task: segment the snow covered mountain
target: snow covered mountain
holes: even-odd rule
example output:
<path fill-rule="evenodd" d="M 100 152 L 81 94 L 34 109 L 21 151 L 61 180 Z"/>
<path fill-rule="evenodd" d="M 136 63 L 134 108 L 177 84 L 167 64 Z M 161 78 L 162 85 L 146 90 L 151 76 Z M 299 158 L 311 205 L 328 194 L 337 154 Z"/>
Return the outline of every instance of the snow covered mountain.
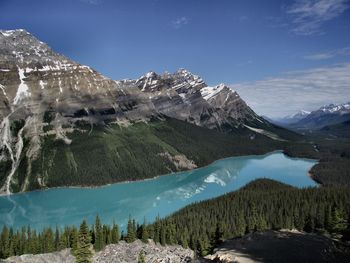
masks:
<path fill-rule="evenodd" d="M 313 111 L 309 114 L 303 118 L 302 118 L 297 122 L 291 124 L 291 127 L 302 129 L 319 129 L 326 126 L 341 123 L 350 120 L 350 103 L 346 103 L 342 104 L 337 104 L 339 105 L 331 104 L 320 107 L 318 110 Z"/>
<path fill-rule="evenodd" d="M 107 78 L 90 67 L 82 65 L 54 52 L 49 46 L 37 39 L 25 30 L 14 30 L 0 31 L 0 184 L 0 192 L 5 193 L 48 186 L 55 162 L 51 157 L 61 159 L 66 157 L 71 170 L 66 173 L 80 173 L 81 184 L 84 184 L 84 174 L 71 153 L 67 152 L 63 157 L 58 158 L 57 149 L 46 147 L 57 141 L 63 141 L 65 145 L 77 146 L 81 134 L 91 134 L 95 127 L 106 127 L 112 123 L 125 127 L 135 123 L 148 123 L 154 120 L 164 120 L 164 118 L 173 118 L 203 127 L 230 133 L 255 133 L 276 139 L 280 139 L 274 132 L 276 127 L 257 115 L 240 97 L 237 93 L 223 84 L 210 87 L 199 77 L 184 69 L 171 73 L 158 74 L 154 72 L 150 72 L 136 80 L 125 80 L 117 81 Z M 58 177 L 63 173 L 57 165 Z M 99 146 L 106 148 L 103 143 L 99 142 Z M 174 155 L 170 159 L 174 162 Z M 120 154 L 115 152 L 109 154 Z"/>
<path fill-rule="evenodd" d="M 287 125 L 298 122 L 299 121 L 309 115 L 310 113 L 309 111 L 301 110 L 296 113 L 291 115 L 286 116 L 282 118 L 275 119 L 273 120 L 276 124 Z"/>

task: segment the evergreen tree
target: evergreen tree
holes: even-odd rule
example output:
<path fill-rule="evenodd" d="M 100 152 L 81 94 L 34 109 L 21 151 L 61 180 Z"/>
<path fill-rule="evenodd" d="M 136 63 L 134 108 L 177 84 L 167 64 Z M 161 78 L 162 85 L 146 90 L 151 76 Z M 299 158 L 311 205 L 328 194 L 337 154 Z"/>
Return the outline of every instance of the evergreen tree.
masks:
<path fill-rule="evenodd" d="M 119 229 L 117 223 L 116 225 L 114 221 L 113 220 L 113 224 L 111 232 L 111 243 L 115 244 L 118 243 L 118 242 L 120 238 Z"/>
<path fill-rule="evenodd" d="M 79 236 L 78 229 L 77 231 L 76 227 L 73 227 L 72 231 L 71 229 L 70 238 L 70 245 L 72 249 L 73 254 L 77 251 L 78 247 Z"/>
<path fill-rule="evenodd" d="M 84 220 L 80 226 L 78 237 L 77 249 L 76 249 L 75 253 L 76 263 L 92 263 L 91 239 L 89 231 L 89 228 L 86 221 Z"/>
<path fill-rule="evenodd" d="M 135 221 L 131 219 L 131 217 L 130 216 L 128 222 L 127 226 L 127 230 L 126 241 L 127 243 L 131 243 L 135 241 L 136 237 L 136 230 Z"/>
<path fill-rule="evenodd" d="M 148 241 L 148 237 L 149 239 L 147 228 L 146 222 L 144 219 L 144 222 L 142 226 L 141 227 L 141 238 L 142 242 L 147 243 Z"/>
<path fill-rule="evenodd" d="M 10 232 L 9 230 L 5 225 L 2 230 L 0 241 L 0 254 L 1 258 L 6 258 L 10 256 L 11 256 L 10 243 Z"/>
<path fill-rule="evenodd" d="M 94 244 L 94 249 L 97 251 L 99 251 L 103 249 L 105 244 L 104 239 L 103 231 L 100 220 L 98 215 L 97 215 L 95 220 L 94 231 L 94 235 L 95 239 Z"/>
<path fill-rule="evenodd" d="M 67 233 L 65 232 L 61 235 L 59 243 L 58 250 L 62 250 L 69 247 L 68 242 Z"/>
<path fill-rule="evenodd" d="M 54 246 L 56 252 L 59 248 L 60 240 L 60 233 L 58 228 L 56 225 L 55 235 Z"/>
<path fill-rule="evenodd" d="M 160 244 L 163 246 L 167 245 L 166 244 L 166 231 L 165 226 L 161 226 L 160 233 Z"/>
<path fill-rule="evenodd" d="M 346 229 L 347 227 L 347 222 L 345 214 L 341 209 L 335 206 L 334 206 L 332 211 L 331 220 L 330 231 L 333 233 L 340 233 Z"/>

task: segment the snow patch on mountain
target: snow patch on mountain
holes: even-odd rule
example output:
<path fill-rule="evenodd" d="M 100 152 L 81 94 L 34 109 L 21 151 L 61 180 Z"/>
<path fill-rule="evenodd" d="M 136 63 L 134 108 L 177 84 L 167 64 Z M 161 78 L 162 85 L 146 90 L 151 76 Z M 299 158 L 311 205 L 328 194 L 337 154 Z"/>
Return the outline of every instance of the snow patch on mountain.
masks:
<path fill-rule="evenodd" d="M 225 87 L 225 85 L 223 84 L 221 84 L 214 87 L 210 87 L 210 86 L 202 88 L 200 91 L 202 96 L 205 100 L 208 100 L 220 93 Z"/>
<path fill-rule="evenodd" d="M 14 99 L 13 103 L 15 106 L 18 102 L 26 97 L 30 96 L 30 92 L 28 91 L 29 89 L 24 79 L 25 79 L 25 75 L 24 74 L 25 70 L 19 67 L 18 66 L 18 71 L 20 82 L 19 87 L 18 87 L 16 95 Z"/>
<path fill-rule="evenodd" d="M 285 141 L 285 140 L 281 138 L 277 135 L 271 132 L 267 131 L 263 129 L 255 128 L 247 125 L 243 125 L 247 128 L 257 133 L 261 134 L 274 140 L 281 141 Z"/>
<path fill-rule="evenodd" d="M 339 114 L 346 112 L 347 114 L 350 110 L 350 102 L 342 104 L 335 105 L 337 104 L 332 104 L 326 105 L 318 109 L 326 113 L 341 113 Z"/>

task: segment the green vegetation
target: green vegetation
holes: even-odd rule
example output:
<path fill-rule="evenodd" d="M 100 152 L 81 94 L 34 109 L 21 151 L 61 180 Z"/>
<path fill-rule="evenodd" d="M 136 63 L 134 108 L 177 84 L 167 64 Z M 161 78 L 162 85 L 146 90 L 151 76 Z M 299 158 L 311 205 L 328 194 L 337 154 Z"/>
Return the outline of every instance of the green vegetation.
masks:
<path fill-rule="evenodd" d="M 25 143 L 19 166 L 13 178 L 11 189 L 15 192 L 23 190 L 32 190 L 44 187 L 69 186 L 94 186 L 123 181 L 138 180 L 187 169 L 186 167 L 178 167 L 167 155 L 161 154 L 167 152 L 172 156 L 183 155 L 200 167 L 208 164 L 220 158 L 243 155 L 262 154 L 278 149 L 283 149 L 289 156 L 303 157 L 319 159 L 320 163 L 313 168 L 312 173 L 315 180 L 325 185 L 350 185 L 350 152 L 350 140 L 326 140 L 304 137 L 277 127 L 269 127 L 277 134 L 285 138 L 289 138 L 289 141 L 276 141 L 259 134 L 254 134 L 246 129 L 242 129 L 240 134 L 226 133 L 216 130 L 211 130 L 174 119 L 169 118 L 164 121 L 155 120 L 148 123 L 136 123 L 127 127 L 123 127 L 116 124 L 110 124 L 106 126 L 97 126 L 91 127 L 85 123 L 79 123 L 73 133 L 67 133 L 68 138 L 72 140 L 72 144 L 67 144 L 61 139 L 56 139 L 54 135 L 47 135 L 42 138 L 42 146 L 36 160 L 29 163 L 26 154 L 28 141 Z M 11 162 L 0 162 L 1 180 L 5 180 L 10 168 Z M 46 120 L 50 122 L 50 114 L 47 112 Z"/>
<path fill-rule="evenodd" d="M 133 220 L 130 218 L 129 218 L 127 226 L 127 234 L 125 238 L 126 242 L 131 243 L 135 241 L 136 239 L 137 230 L 136 228 L 136 224 L 135 220 Z"/>
<path fill-rule="evenodd" d="M 67 248 L 72 248 L 72 253 L 76 258 L 78 262 L 90 262 L 92 254 L 92 246 L 101 245 L 103 246 L 98 248 L 101 249 L 106 245 L 116 243 L 120 240 L 119 228 L 115 223 L 111 226 L 107 225 L 101 225 L 102 232 L 98 233 L 95 226 L 90 228 L 84 219 L 78 230 L 75 226 L 66 227 L 62 230 L 57 228 L 55 231 L 50 228 L 46 228 L 40 232 L 33 230 L 29 227 L 23 227 L 19 230 L 15 231 L 5 226 L 3 228 L 0 237 L 0 258 L 6 258 L 13 255 L 32 254 L 46 253 L 61 250 Z M 101 234 L 101 240 L 94 238 Z"/>
<path fill-rule="evenodd" d="M 91 239 L 89 231 L 89 228 L 86 221 L 84 220 L 80 226 L 78 237 L 77 247 L 74 251 L 73 249 L 73 253 L 76 258 L 76 263 L 88 263 L 92 262 L 91 240 Z"/>
<path fill-rule="evenodd" d="M 138 225 L 130 216 L 125 236 L 120 237 L 119 228 L 115 223 L 111 226 L 101 224 L 100 218 L 96 217 L 94 225 L 90 228 L 84 223 L 79 230 L 75 227 L 67 227 L 63 230 L 45 229 L 39 233 L 27 227 L 15 231 L 4 226 L 0 238 L 0 257 L 5 258 L 12 255 L 49 252 L 71 247 L 75 255 L 84 262 L 89 262 L 92 247 L 97 251 L 102 250 L 106 245 L 119 242 L 120 238 L 129 243 L 140 238 L 144 243 L 151 239 L 160 244 L 179 244 L 186 248 L 190 247 L 202 255 L 210 253 L 215 246 L 223 240 L 240 236 L 251 232 L 270 229 L 293 228 L 310 232 L 325 233 L 350 241 L 350 139 L 327 140 L 320 138 L 301 137 L 291 133 L 284 134 L 290 141 L 275 141 L 258 134 L 253 139 L 250 131 L 245 131 L 241 134 L 229 134 L 214 130 L 210 130 L 173 119 L 147 123 L 137 123 L 124 128 L 113 123 L 106 127 L 94 126 L 92 131 L 90 126 L 82 124 L 72 133 L 67 135 L 73 141 L 70 145 L 49 135 L 43 139 L 43 146 L 37 160 L 29 166 L 24 153 L 21 157 L 21 162 L 14 178 L 16 183 L 13 189 L 19 191 L 24 183 L 25 174 L 30 174 L 28 190 L 39 188 L 37 178 L 42 178 L 42 182 L 48 187 L 68 185 L 98 185 L 121 181 L 142 179 L 179 170 L 174 163 L 161 153 L 167 152 L 172 156 L 182 154 L 200 166 L 206 165 L 218 159 L 231 156 L 254 154 L 261 154 L 277 149 L 283 149 L 288 156 L 318 159 L 319 163 L 312 168 L 311 175 L 323 187 L 304 189 L 297 189 L 274 181 L 263 179 L 255 181 L 238 191 L 210 200 L 191 205 L 164 219 L 158 218 L 154 223 Z M 8 170 L 10 163 L 1 162 L 0 171 Z M 137 260 L 142 260 L 141 253 Z M 281 133 L 276 126 L 276 132 Z"/>
<path fill-rule="evenodd" d="M 132 242 L 136 239 L 146 240 L 151 239 L 160 244 L 179 244 L 186 248 L 190 247 L 202 255 L 206 255 L 219 243 L 223 240 L 230 238 L 238 237 L 251 232 L 270 229 L 294 228 L 308 232 L 327 233 L 336 236 L 342 236 L 345 241 L 350 239 L 350 187 L 327 187 L 299 189 L 267 179 L 258 179 L 239 190 L 214 199 L 190 205 L 168 217 L 163 219 L 157 218 L 155 222 L 151 224 L 136 225 L 135 221 L 130 218 L 127 227 L 127 232 L 123 239 L 128 242 Z M 0 257 L 5 258 L 9 256 L 27 253 L 40 253 L 49 252 L 66 248 L 72 248 L 74 255 L 82 260 L 81 262 L 88 262 L 92 246 L 96 249 L 102 249 L 105 245 L 118 242 L 120 237 L 118 227 L 114 224 L 110 226 L 101 224 L 100 220 L 97 216 L 94 227 L 89 228 L 84 221 L 78 231 L 76 227 L 67 227 L 62 230 L 45 229 L 39 233 L 27 227 L 14 231 L 4 226 L 0 236 Z"/>
<path fill-rule="evenodd" d="M 158 236 L 160 232 L 165 231 L 165 243 L 170 244 L 179 243 L 183 245 L 189 244 L 192 249 L 197 250 L 200 254 L 205 255 L 222 240 L 241 236 L 246 233 L 262 230 L 272 229 L 293 228 L 310 232 L 346 233 L 346 228 L 350 228 L 349 222 L 345 221 L 350 217 L 350 187 L 337 187 L 329 188 L 325 187 L 319 188 L 298 189 L 267 179 L 262 179 L 254 181 L 238 191 L 210 200 L 187 206 L 169 217 L 157 221 L 152 225 L 153 229 L 161 229 L 153 232 Z M 156 235 L 155 240 L 160 238 Z"/>
<path fill-rule="evenodd" d="M 310 172 L 314 180 L 325 186 L 350 186 L 350 140 L 346 139 L 329 140 L 309 138 L 310 142 L 298 143 L 299 142 L 291 143 L 284 148 L 284 152 L 289 156 L 311 158 L 319 160 L 319 163 L 312 168 Z"/>
<path fill-rule="evenodd" d="M 16 185 L 23 186 L 26 174 L 29 175 L 29 182 L 26 190 L 32 190 L 43 187 L 37 183 L 40 177 L 41 182 L 48 187 L 77 185 L 88 186 L 102 185 L 115 182 L 144 179 L 172 172 L 187 169 L 178 167 L 166 156 L 161 154 L 167 152 L 172 156 L 183 154 L 189 159 L 194 161 L 198 166 L 203 166 L 221 158 L 233 156 L 253 154 L 262 154 L 277 149 L 282 149 L 284 145 L 282 142 L 274 141 L 258 134 L 252 141 L 248 132 L 243 135 L 228 134 L 215 130 L 211 130 L 173 119 L 168 119 L 164 121 L 153 121 L 149 123 L 138 123 L 125 127 L 112 124 L 105 126 L 94 126 L 92 130 L 90 126 L 82 124 L 72 133 L 66 135 L 72 140 L 72 144 L 66 144 L 63 140 L 55 139 L 55 135 L 47 135 L 43 140 L 41 151 L 37 159 L 29 166 L 25 154 L 20 164 L 21 172 L 15 175 Z M 14 187 L 13 189 L 19 191 L 21 187 Z"/>

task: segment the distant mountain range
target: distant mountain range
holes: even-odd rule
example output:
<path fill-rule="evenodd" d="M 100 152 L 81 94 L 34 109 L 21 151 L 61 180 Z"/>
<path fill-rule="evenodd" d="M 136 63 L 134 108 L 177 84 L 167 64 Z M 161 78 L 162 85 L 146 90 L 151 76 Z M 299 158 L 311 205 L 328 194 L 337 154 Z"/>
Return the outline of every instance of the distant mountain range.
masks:
<path fill-rule="evenodd" d="M 49 46 L 37 39 L 25 30 L 9 30 L 0 32 L 0 194 L 63 185 L 94 185 L 126 180 L 134 180 L 180 170 L 193 168 L 207 163 L 213 159 L 232 154 L 244 140 L 239 140 L 235 147 L 228 146 L 234 141 L 226 134 L 243 136 L 248 141 L 261 139 L 282 141 L 293 134 L 272 124 L 256 114 L 240 97 L 237 93 L 223 84 L 211 87 L 206 84 L 202 78 L 184 69 L 171 73 L 158 74 L 154 72 L 150 72 L 135 80 L 114 80 L 107 78 L 88 66 L 82 65 L 54 52 Z M 222 144 L 229 148 L 224 155 Z M 205 156 L 198 153 L 207 152 Z M 200 146 L 197 140 L 202 140 Z"/>
<path fill-rule="evenodd" d="M 283 125 L 287 125 L 290 124 L 295 123 L 303 119 L 308 116 L 311 112 L 303 110 L 301 110 L 297 112 L 297 113 L 280 118 L 272 119 L 270 118 L 271 121 L 277 124 Z"/>
<path fill-rule="evenodd" d="M 301 111 L 293 115 L 278 119 L 274 120 L 269 120 L 282 126 L 301 132 L 306 133 L 322 134 L 331 136 L 340 137 L 350 137 L 350 129 L 349 125 L 350 117 L 350 102 L 346 103 L 340 104 L 331 104 L 323 106 L 318 109 L 311 112 Z"/>

